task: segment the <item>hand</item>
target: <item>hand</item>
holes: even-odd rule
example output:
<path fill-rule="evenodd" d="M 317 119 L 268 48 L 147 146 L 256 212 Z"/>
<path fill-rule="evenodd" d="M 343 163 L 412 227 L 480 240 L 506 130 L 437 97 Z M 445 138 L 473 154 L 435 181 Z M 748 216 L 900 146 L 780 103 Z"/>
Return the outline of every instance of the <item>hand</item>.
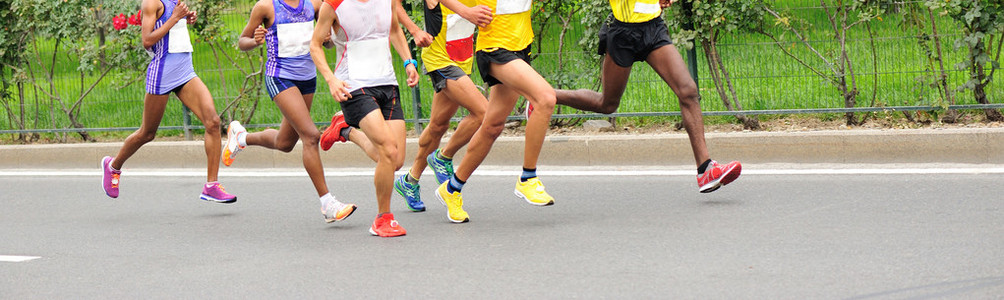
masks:
<path fill-rule="evenodd" d="M 262 26 L 260 26 L 255 29 L 254 34 L 254 40 L 256 44 L 256 45 L 260 45 L 264 43 L 265 35 L 267 34 L 267 30 Z"/>
<path fill-rule="evenodd" d="M 347 100 L 352 97 L 349 93 L 348 88 L 350 88 L 345 82 L 339 79 L 332 76 L 331 78 L 325 78 L 331 92 L 332 97 L 339 102 L 343 102 Z"/>
<path fill-rule="evenodd" d="M 406 72 L 408 76 L 407 81 L 407 85 L 410 87 L 415 87 L 418 83 L 419 79 L 419 75 L 414 64 L 408 64 L 406 68 Z"/>
<path fill-rule="evenodd" d="M 416 32 L 412 33 L 416 46 L 421 47 L 426 47 L 430 46 L 433 41 L 433 37 L 425 31 L 419 30 Z"/>
<path fill-rule="evenodd" d="M 659 0 L 661 8 L 665 8 L 670 6 L 676 1 L 674 0 Z"/>
<path fill-rule="evenodd" d="M 188 15 L 188 24 L 193 24 L 196 22 L 197 16 L 197 12 L 193 11 L 190 11 Z"/>
<path fill-rule="evenodd" d="M 469 9 L 465 9 L 464 12 L 458 12 L 463 18 L 480 27 L 484 27 L 490 24 L 493 19 L 493 16 L 491 8 L 485 5 L 479 5 Z M 665 0 L 659 0 L 662 1 L 667 1 Z"/>
<path fill-rule="evenodd" d="M 179 2 L 175 7 L 170 18 L 177 20 L 181 21 L 180 20 L 187 17 L 189 14 L 188 7 L 186 3 L 179 1 Z"/>

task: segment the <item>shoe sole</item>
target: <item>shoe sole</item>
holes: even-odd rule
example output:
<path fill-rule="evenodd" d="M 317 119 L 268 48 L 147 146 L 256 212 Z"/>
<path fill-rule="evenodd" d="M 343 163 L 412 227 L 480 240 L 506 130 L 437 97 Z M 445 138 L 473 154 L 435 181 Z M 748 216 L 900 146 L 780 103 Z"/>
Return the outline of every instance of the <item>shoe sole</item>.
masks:
<path fill-rule="evenodd" d="M 101 187 L 103 192 L 106 193 L 107 196 L 111 198 L 117 198 L 117 196 L 112 196 L 104 187 L 104 182 L 107 181 L 107 177 L 106 179 L 107 174 L 105 171 L 106 168 L 105 163 L 105 158 L 102 158 L 102 159 L 99 163 L 101 169 L 103 174 L 102 177 Z"/>
<path fill-rule="evenodd" d="M 200 194 L 200 199 L 205 201 L 217 203 L 228 204 L 233 203 L 237 201 L 237 198 L 235 197 L 232 199 L 225 200 L 223 199 L 219 199 L 212 197 L 208 195 L 202 194 L 201 196 Z"/>
<path fill-rule="evenodd" d="M 394 237 L 405 236 L 406 234 L 407 233 L 396 235 L 382 235 L 378 234 L 372 227 L 369 229 L 369 233 L 374 236 L 385 237 Z"/>
<path fill-rule="evenodd" d="M 398 188 L 398 185 L 395 179 L 395 191 L 404 198 L 406 202 L 406 206 L 413 212 L 423 212 L 427 209 L 425 208 L 417 209 L 413 208 L 410 204 L 407 203 L 407 198 L 402 190 Z"/>
<path fill-rule="evenodd" d="M 740 176 L 741 170 L 741 165 L 737 165 L 732 168 L 725 171 L 725 175 L 715 181 L 709 183 L 699 188 L 699 193 L 709 193 L 713 192 L 717 190 L 723 186 L 728 184 L 732 182 Z"/>
<path fill-rule="evenodd" d="M 232 142 L 236 143 L 232 127 L 232 123 L 227 126 L 228 139 L 226 143 L 223 148 L 223 152 L 221 156 L 221 162 L 226 166 L 231 166 L 233 162 L 233 158 L 235 152 L 231 152 L 227 156 L 228 152 L 229 146 Z"/>
<path fill-rule="evenodd" d="M 514 189 L 514 193 L 518 198 L 522 199 L 528 203 L 529 203 L 536 206 L 550 206 L 554 204 L 554 200 L 547 203 L 542 204 L 533 202 L 529 200 L 526 196 L 517 189 Z"/>
<path fill-rule="evenodd" d="M 325 218 L 325 222 L 327 223 L 331 223 L 344 220 L 351 216 L 358 207 L 353 205 L 352 208 L 352 210 L 342 218 L 340 219 L 335 218 L 329 219 Z"/>
<path fill-rule="evenodd" d="M 469 218 L 465 218 L 465 219 L 460 221 L 452 219 L 452 218 L 449 214 L 449 208 L 437 189 L 436 194 L 437 199 L 441 202 L 440 203 L 444 205 L 447 209 L 446 213 L 447 215 L 448 220 L 449 220 L 454 223 L 464 223 L 469 222 Z"/>

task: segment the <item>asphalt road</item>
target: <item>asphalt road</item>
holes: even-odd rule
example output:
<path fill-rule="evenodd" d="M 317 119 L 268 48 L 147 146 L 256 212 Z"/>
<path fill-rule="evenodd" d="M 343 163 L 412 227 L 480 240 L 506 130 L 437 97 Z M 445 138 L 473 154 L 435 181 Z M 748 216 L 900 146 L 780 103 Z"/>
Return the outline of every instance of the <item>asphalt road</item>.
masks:
<path fill-rule="evenodd" d="M 429 212 L 409 213 L 398 195 L 394 194 L 393 211 L 409 235 L 390 239 L 369 236 L 367 229 L 376 212 L 371 177 L 330 177 L 329 185 L 337 198 L 358 203 L 362 207 L 346 221 L 325 225 L 307 177 L 223 178 L 226 188 L 241 198 L 231 206 L 198 201 L 201 177 L 123 177 L 122 197 L 107 199 L 94 176 L 0 177 L 0 255 L 41 256 L 26 262 L 0 262 L 0 298 L 377 298 L 650 298 L 683 299 L 868 299 L 937 298 L 981 299 L 1004 298 L 1004 174 L 956 175 L 890 175 L 744 175 L 737 182 L 711 194 L 698 194 L 693 176 L 555 176 L 542 178 L 558 203 L 550 207 L 533 207 L 512 196 L 513 176 L 476 176 L 465 188 L 466 208 L 473 221 L 454 225 L 445 219 L 445 208 L 432 196 L 433 176 L 422 178 Z"/>

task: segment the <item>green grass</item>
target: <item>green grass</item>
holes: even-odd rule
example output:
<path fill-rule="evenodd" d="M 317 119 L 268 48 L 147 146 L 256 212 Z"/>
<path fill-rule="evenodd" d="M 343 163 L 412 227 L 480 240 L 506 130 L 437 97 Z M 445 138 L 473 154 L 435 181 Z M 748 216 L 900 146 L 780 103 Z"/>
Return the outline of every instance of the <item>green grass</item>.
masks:
<path fill-rule="evenodd" d="M 720 49 L 743 107 L 747 110 L 843 107 L 843 101 L 837 88 L 786 56 L 765 37 L 753 34 L 726 36 L 721 42 Z M 937 90 L 917 82 L 928 67 L 928 61 L 910 32 L 900 27 L 899 16 L 889 14 L 871 25 L 877 38 L 878 60 L 872 59 L 867 34 L 861 26 L 852 29 L 849 44 L 851 57 L 858 73 L 858 106 L 871 106 L 873 90 L 877 96 L 874 105 L 937 105 Z M 115 78 L 123 74 L 113 71 L 84 101 L 80 121 L 88 127 L 134 127 L 140 124 L 143 105 L 144 86 L 142 81 L 125 86 Z M 581 49 L 577 44 L 583 30 L 574 25 L 565 37 L 565 68 L 557 70 L 558 25 L 551 25 L 545 33 L 537 33 L 537 39 L 542 39 L 543 51 L 532 64 L 547 78 L 566 77 L 570 88 L 593 88 L 599 79 L 592 75 L 600 66 L 589 54 L 595 49 Z M 619 112 L 677 111 L 680 107 L 668 86 L 643 62 L 634 66 Z M 215 97 L 218 111 L 233 97 L 244 75 L 223 61 L 219 69 L 210 47 L 196 43 L 194 55 L 195 69 Z M 815 25 L 808 31 L 808 37 L 819 50 L 831 56 L 837 49 L 821 9 L 791 9 L 791 13 Z M 25 111 L 30 128 L 34 128 L 36 120 L 39 128 L 65 127 L 69 123 L 58 109 L 50 113 L 48 100 L 40 96 L 37 111 L 34 95 L 30 89 Z M 699 83 L 704 111 L 720 111 L 725 109 L 710 81 L 704 56 L 698 48 Z M 75 63 L 64 57 L 58 57 L 55 85 L 67 99 L 71 91 L 78 90 L 80 79 Z M 340 108 L 327 92 L 327 85 L 320 79 L 312 111 L 313 120 L 325 121 Z M 969 74 L 954 70 L 954 64 L 965 59 L 965 50 L 953 50 L 954 35 L 943 39 L 946 67 L 952 69 L 950 76 L 951 86 L 958 86 L 967 80 Z M 259 104 L 251 124 L 278 123 L 282 116 L 263 90 L 259 90 Z M 233 36 L 237 36 L 245 24 L 248 5 L 227 11 L 224 21 Z M 163 126 L 179 126 L 182 122 L 181 106 L 178 101 L 171 101 L 162 122 Z M 423 75 L 420 86 L 423 116 L 427 116 L 432 94 L 431 82 Z M 789 45 L 791 50 L 814 66 L 825 67 L 821 61 L 811 56 L 802 45 L 794 42 Z M 401 97 L 406 117 L 415 115 L 411 104 L 412 91 L 402 84 Z M 988 86 L 987 93 L 990 100 L 999 103 L 1004 96 L 1004 90 L 999 83 Z M 938 25 L 943 34 L 957 34 L 961 31 L 951 20 L 941 19 Z M 967 91 L 957 95 L 957 104 L 974 104 L 972 93 Z M 785 1 L 789 7 L 811 7 L 819 4 L 811 1 Z M 651 118 L 636 121 L 640 124 L 671 122 L 678 118 Z M 0 129 L 9 129 L 15 126 L 6 118 L 0 118 Z M 395 54 L 395 65 L 402 83 L 404 72 Z M 878 85 L 873 84 L 872 72 L 876 63 L 878 70 Z M 234 57 L 245 56 L 233 47 L 227 50 Z M 39 48 L 51 47 L 51 41 L 39 41 Z M 712 118 L 710 122 L 728 122 L 730 118 Z M 334 63 L 333 51 L 329 51 L 329 63 Z M 480 76 L 473 75 L 474 82 L 481 84 Z M 85 82 L 93 81 L 94 76 L 85 76 Z M 14 115 L 21 114 L 15 102 Z M 565 108 L 563 114 L 576 111 Z"/>

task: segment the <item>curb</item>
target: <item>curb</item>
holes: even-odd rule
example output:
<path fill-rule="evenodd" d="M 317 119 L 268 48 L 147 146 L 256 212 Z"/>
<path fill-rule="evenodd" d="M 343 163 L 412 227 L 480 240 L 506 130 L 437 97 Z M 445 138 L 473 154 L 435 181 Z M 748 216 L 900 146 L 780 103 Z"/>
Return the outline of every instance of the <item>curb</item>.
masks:
<path fill-rule="evenodd" d="M 706 140 L 713 158 L 722 161 L 739 160 L 746 164 L 790 163 L 803 164 L 890 164 L 935 163 L 1004 164 L 1004 128 L 959 129 L 842 130 L 838 131 L 706 133 Z M 539 165 L 598 167 L 623 166 L 687 166 L 695 163 L 686 133 L 645 135 L 616 135 L 548 136 L 539 160 Z M 0 169 L 80 169 L 97 168 L 99 160 L 105 155 L 115 155 L 123 143 L 102 143 L 27 145 L 0 145 Z M 203 141 L 182 141 L 178 142 L 152 142 L 142 147 L 127 163 L 128 168 L 205 168 Z M 291 153 L 285 153 L 258 147 L 249 147 L 243 151 L 232 166 L 223 169 L 302 168 L 300 144 Z M 320 156 L 326 168 L 370 168 L 375 165 L 358 147 L 350 143 L 338 143 Z M 520 166 L 523 158 L 523 136 L 507 136 L 498 138 L 483 165 L 504 166 Z M 406 168 L 414 158 L 418 139 L 407 140 Z M 455 158 L 458 162 L 463 153 L 462 149 Z"/>

